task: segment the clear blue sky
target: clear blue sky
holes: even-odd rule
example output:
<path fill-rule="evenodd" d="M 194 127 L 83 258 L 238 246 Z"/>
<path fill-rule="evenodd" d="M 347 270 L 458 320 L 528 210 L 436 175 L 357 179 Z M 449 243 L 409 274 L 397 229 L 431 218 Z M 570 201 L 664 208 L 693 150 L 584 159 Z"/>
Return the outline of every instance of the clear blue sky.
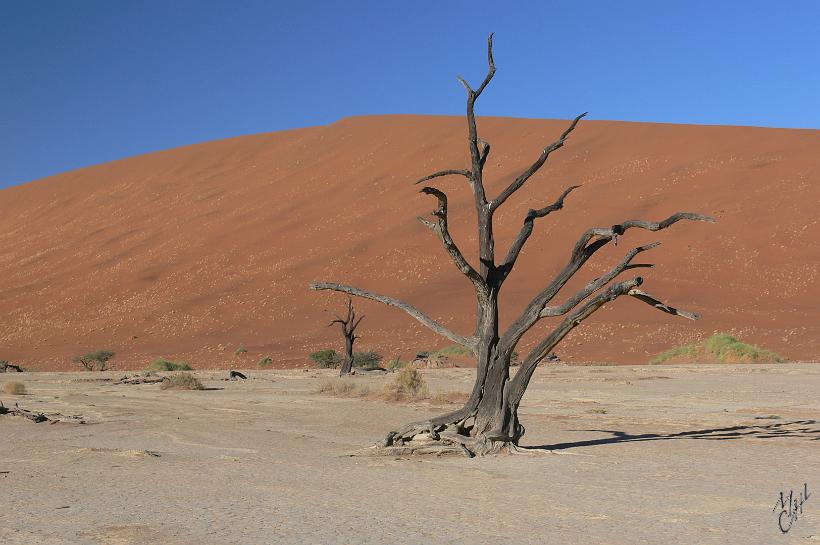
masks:
<path fill-rule="evenodd" d="M 321 1 L 307 2 L 184 0 L 0 0 L 0 187 L 127 156 L 224 137 L 329 123 L 346 116 L 384 113 L 461 114 L 464 107 L 463 91 L 454 78 L 457 73 L 479 82 L 486 70 L 485 39 L 494 30 L 498 74 L 479 106 L 479 115 L 567 118 L 587 109 L 593 119 L 820 128 L 820 1 L 697 0 L 484 2 L 480 1 Z"/>

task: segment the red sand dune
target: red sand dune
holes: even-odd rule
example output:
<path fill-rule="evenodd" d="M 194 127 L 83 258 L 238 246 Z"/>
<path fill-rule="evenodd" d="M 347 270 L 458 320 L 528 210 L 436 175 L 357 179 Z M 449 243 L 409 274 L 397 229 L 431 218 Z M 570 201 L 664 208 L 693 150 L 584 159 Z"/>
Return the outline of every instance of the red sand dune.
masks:
<path fill-rule="evenodd" d="M 341 345 L 339 332 L 327 326 L 331 311 L 343 309 L 343 295 L 308 291 L 310 280 L 343 282 L 402 298 L 467 334 L 471 329 L 474 308 L 469 282 L 455 270 L 436 238 L 415 219 L 433 209 L 435 200 L 419 193 L 412 181 L 437 169 L 467 167 L 464 120 L 458 117 L 380 116 L 345 119 L 333 125 L 216 141 L 122 160 L 71 172 L 0 191 L 0 357 L 41 369 L 71 369 L 70 356 L 99 348 L 114 349 L 119 367 L 142 368 L 155 356 L 184 359 L 196 367 L 249 366 L 268 354 L 281 366 L 303 365 L 310 350 Z M 604 249 L 564 294 L 605 270 L 633 246 L 659 239 L 664 243 L 643 258 L 659 266 L 640 270 L 646 291 L 703 316 L 697 323 L 671 317 L 625 297 L 604 309 L 571 334 L 557 352 L 566 361 L 645 362 L 665 348 L 725 330 L 797 360 L 820 360 L 818 206 L 820 195 L 820 131 L 583 121 L 562 150 L 497 214 L 497 245 L 502 256 L 528 209 L 551 203 L 567 185 L 582 183 L 563 210 L 540 221 L 502 295 L 502 318 L 506 323 L 565 263 L 572 244 L 584 229 L 636 218 L 659 220 L 679 210 L 715 215 L 718 224 L 680 223 L 661 233 L 629 232 L 618 246 Z M 568 125 L 566 121 L 482 118 L 479 131 L 493 146 L 486 177 L 489 196 L 495 195 Z M 449 344 L 401 312 L 371 302 L 357 302 L 365 317 L 358 346 L 394 357 Z M 452 231 L 468 255 L 475 255 L 474 213 L 465 180 L 453 176 L 437 182 L 450 195 Z M 239 359 L 232 352 L 241 344 L 250 351 Z M 531 345 L 546 326 L 525 339 Z"/>

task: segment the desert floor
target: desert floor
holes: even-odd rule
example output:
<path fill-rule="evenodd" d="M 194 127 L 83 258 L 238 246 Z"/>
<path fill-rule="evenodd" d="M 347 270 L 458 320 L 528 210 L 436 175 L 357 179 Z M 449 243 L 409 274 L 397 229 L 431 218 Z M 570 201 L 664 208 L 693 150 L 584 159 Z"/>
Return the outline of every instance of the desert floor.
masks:
<path fill-rule="evenodd" d="M 527 431 L 523 444 L 551 448 L 553 453 L 467 458 L 406 459 L 350 457 L 346 454 L 377 441 L 392 427 L 431 415 L 448 407 L 329 397 L 314 392 L 330 371 L 248 371 L 249 381 L 224 382 L 225 372 L 198 372 L 210 391 L 161 391 L 158 385 L 114 385 L 122 373 L 31 373 L 0 376 L 0 381 L 23 379 L 31 393 L 24 396 L 0 395 L 5 405 L 82 417 L 86 422 L 35 423 L 19 417 L 0 416 L 0 544 L 190 544 L 509 543 L 726 544 L 812 543 L 820 541 L 820 366 L 808 364 L 742 366 L 545 367 L 537 373 L 520 414 Z M 800 491 L 806 482 L 810 496 L 788 534 L 779 532 L 775 507 L 781 492 Z M 424 371 L 432 391 L 468 391 L 475 370 L 448 369 Z M 378 388 L 392 376 L 350 378 Z"/>

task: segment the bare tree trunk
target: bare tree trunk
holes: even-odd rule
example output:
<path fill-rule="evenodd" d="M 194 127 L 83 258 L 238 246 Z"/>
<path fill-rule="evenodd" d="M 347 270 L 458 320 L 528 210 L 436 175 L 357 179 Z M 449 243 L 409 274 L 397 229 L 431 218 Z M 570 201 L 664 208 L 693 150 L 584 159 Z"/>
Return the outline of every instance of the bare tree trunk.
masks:
<path fill-rule="evenodd" d="M 344 376 L 351 373 L 354 360 L 353 347 L 355 340 L 359 338 L 355 333 L 357 328 L 364 316 L 357 317 L 353 306 L 352 299 L 348 296 L 348 303 L 347 314 L 344 319 L 338 315 L 328 326 L 338 323 L 340 325 L 345 341 L 345 355 L 340 367 L 340 376 Z"/>
<path fill-rule="evenodd" d="M 353 346 L 355 339 L 354 335 L 345 333 L 345 356 L 343 361 L 340 367 L 340 377 L 351 373 L 353 364 Z"/>
<path fill-rule="evenodd" d="M 634 248 L 612 269 L 557 305 L 550 304 L 566 284 L 596 252 L 633 228 L 657 232 L 683 220 L 713 222 L 713 218 L 686 212 L 677 213 L 660 222 L 630 220 L 605 228 L 591 228 L 583 233 L 572 250 L 567 265 L 524 309 L 504 333 L 499 330 L 498 312 L 499 292 L 533 231 L 535 221 L 563 208 L 565 198 L 579 186 L 568 187 L 552 204 L 528 212 L 518 235 L 502 261 L 496 263 L 493 230 L 493 214 L 542 167 L 551 153 L 561 148 L 585 114 L 577 116 L 556 141 L 545 147 L 537 159 L 494 199 L 487 200 L 483 179 L 483 169 L 490 151 L 490 144 L 478 137 L 474 104 L 495 74 L 491 34 L 488 40 L 488 74 L 475 91 L 463 78 L 458 78 L 467 91 L 468 144 L 471 157 L 471 169 L 444 169 L 422 178 L 415 183 L 451 176 L 465 177 L 472 191 L 476 210 L 479 247 L 479 267 L 475 267 L 467 260 L 449 233 L 447 195 L 437 187 L 424 187 L 420 192 L 437 198 L 438 208 L 431 213 L 436 220 L 418 219 L 438 236 L 457 269 L 472 283 L 476 293 L 477 315 L 473 336 L 465 336 L 453 331 L 407 303 L 351 286 L 332 283 L 312 283 L 310 289 L 342 292 L 397 307 L 437 333 L 469 349 L 475 354 L 477 367 L 476 380 L 469 398 L 461 409 L 427 420 L 409 424 L 387 434 L 382 443 L 385 453 L 449 452 L 484 455 L 516 447 L 525 431 L 519 420 L 517 411 L 535 369 L 570 332 L 601 307 L 623 295 L 629 295 L 666 313 L 697 320 L 698 315 L 668 306 L 638 288 L 644 280 L 640 277 L 614 283 L 622 272 L 636 268 L 651 268 L 651 264 L 631 263 L 638 254 L 656 247 L 659 243 Z M 514 350 L 526 332 L 544 319 L 564 316 L 552 332 L 527 355 L 514 376 L 510 377 L 510 363 Z M 352 320 L 352 304 L 349 299 L 348 320 L 336 319 L 345 329 Z M 347 345 L 348 360 L 352 360 L 352 344 L 354 336 Z M 438 451 L 430 446 L 430 441 L 438 443 Z"/>

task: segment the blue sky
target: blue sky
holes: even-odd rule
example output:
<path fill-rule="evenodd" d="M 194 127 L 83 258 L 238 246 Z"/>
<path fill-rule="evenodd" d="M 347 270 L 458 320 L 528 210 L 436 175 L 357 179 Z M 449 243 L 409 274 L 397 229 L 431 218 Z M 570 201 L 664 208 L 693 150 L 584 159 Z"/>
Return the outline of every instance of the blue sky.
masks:
<path fill-rule="evenodd" d="M 477 83 L 486 72 L 485 42 L 488 32 L 495 32 L 497 76 L 478 106 L 480 115 L 565 119 L 587 109 L 593 119 L 820 128 L 820 1 L 775 2 L 750 0 L 700 1 L 540 1 L 526 2 L 438 1 L 306 2 L 183 0 L 0 1 L 0 188 L 67 170 L 142 153 L 219 138 L 329 123 L 346 116 L 383 113 L 462 114 L 464 105 L 463 91 L 454 78 L 458 73 Z"/>

